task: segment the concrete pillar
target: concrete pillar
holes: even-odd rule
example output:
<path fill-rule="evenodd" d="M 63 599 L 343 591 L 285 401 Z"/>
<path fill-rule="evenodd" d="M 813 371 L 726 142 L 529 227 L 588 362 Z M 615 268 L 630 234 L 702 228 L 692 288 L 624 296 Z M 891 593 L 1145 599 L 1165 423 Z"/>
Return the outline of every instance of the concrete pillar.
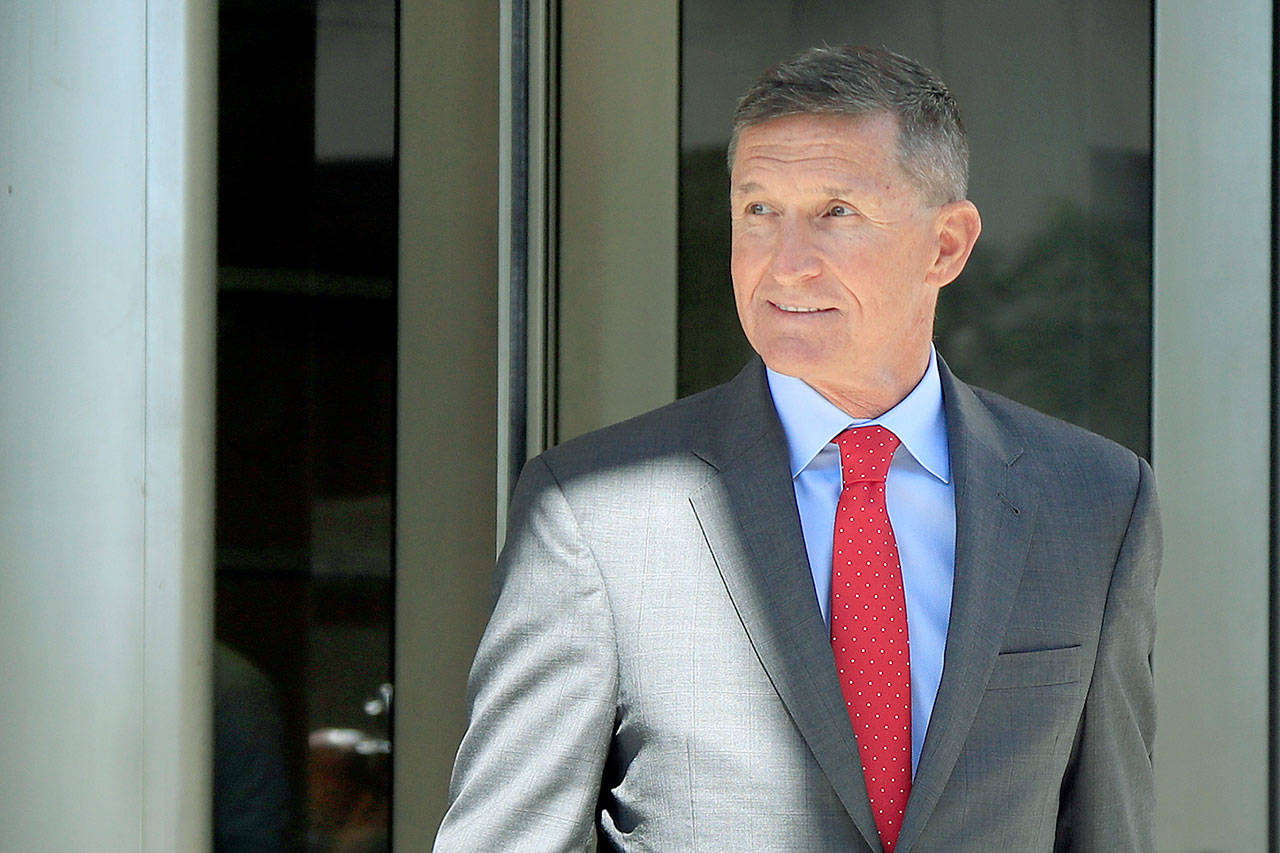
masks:
<path fill-rule="evenodd" d="M 146 0 L 61 4 L 30 0 L 0 3 L 0 517 L 0 759 L 0 850 L 198 850 L 208 844 L 212 432 L 214 15 L 210 0 Z"/>
<path fill-rule="evenodd" d="M 1156 3 L 1155 94 L 1153 457 L 1164 519 L 1165 563 L 1158 589 L 1158 627 L 1155 660 L 1158 719 L 1156 750 L 1158 848 L 1167 852 L 1267 849 L 1269 705 L 1270 546 L 1271 304 L 1271 3 L 1256 0 L 1217 3 Z"/>

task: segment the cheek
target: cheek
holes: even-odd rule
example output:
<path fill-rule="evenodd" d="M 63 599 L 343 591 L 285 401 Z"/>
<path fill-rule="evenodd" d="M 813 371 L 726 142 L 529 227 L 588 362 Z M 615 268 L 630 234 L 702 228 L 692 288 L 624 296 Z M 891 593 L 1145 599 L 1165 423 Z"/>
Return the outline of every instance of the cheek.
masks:
<path fill-rule="evenodd" d="M 846 286 L 858 296 L 860 301 L 892 313 L 910 312 L 918 300 L 916 291 L 922 287 L 925 270 L 920 261 L 920 253 L 901 246 L 870 245 L 858 247 L 842 247 L 839 264 L 840 275 Z"/>
<path fill-rule="evenodd" d="M 731 245 L 730 271 L 735 297 L 740 304 L 749 298 L 759 282 L 762 259 L 759 252 L 753 251 L 747 241 L 735 238 Z"/>

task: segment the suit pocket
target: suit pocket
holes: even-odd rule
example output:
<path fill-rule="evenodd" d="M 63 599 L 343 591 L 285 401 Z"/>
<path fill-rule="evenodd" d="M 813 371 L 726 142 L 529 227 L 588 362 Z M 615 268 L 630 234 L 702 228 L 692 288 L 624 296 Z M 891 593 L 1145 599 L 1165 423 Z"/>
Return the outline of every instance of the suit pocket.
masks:
<path fill-rule="evenodd" d="M 998 655 L 987 685 L 987 690 L 1002 690 L 1036 686 L 1074 683 L 1081 679 L 1084 660 L 1084 649 L 1080 646 L 1067 647 L 1023 652 L 1002 653 Z"/>

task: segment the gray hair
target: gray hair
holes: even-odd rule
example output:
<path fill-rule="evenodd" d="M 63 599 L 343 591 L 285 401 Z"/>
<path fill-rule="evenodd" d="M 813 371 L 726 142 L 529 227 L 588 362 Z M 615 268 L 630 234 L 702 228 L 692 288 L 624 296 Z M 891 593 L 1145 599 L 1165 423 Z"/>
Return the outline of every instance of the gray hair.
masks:
<path fill-rule="evenodd" d="M 887 113 L 898 118 L 898 162 L 930 203 L 940 204 L 966 198 L 968 174 L 968 145 L 955 100 L 939 76 L 915 61 L 884 49 L 852 46 L 810 48 L 766 71 L 738 102 L 728 154 L 729 167 L 733 165 L 738 140 L 744 128 L 790 115 L 839 115 L 862 117 Z"/>

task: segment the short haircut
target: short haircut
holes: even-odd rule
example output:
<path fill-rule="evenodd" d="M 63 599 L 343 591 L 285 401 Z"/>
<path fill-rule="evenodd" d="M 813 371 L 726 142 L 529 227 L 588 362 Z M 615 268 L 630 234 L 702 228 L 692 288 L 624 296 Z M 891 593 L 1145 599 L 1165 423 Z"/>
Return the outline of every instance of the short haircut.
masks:
<path fill-rule="evenodd" d="M 884 49 L 855 46 L 810 48 L 766 71 L 738 102 L 727 158 L 731 169 L 738 141 L 743 129 L 774 119 L 794 115 L 839 115 L 855 117 L 890 114 L 898 120 L 898 162 L 929 203 L 940 204 L 966 198 L 968 174 L 968 145 L 955 100 L 939 77 L 918 62 Z"/>

